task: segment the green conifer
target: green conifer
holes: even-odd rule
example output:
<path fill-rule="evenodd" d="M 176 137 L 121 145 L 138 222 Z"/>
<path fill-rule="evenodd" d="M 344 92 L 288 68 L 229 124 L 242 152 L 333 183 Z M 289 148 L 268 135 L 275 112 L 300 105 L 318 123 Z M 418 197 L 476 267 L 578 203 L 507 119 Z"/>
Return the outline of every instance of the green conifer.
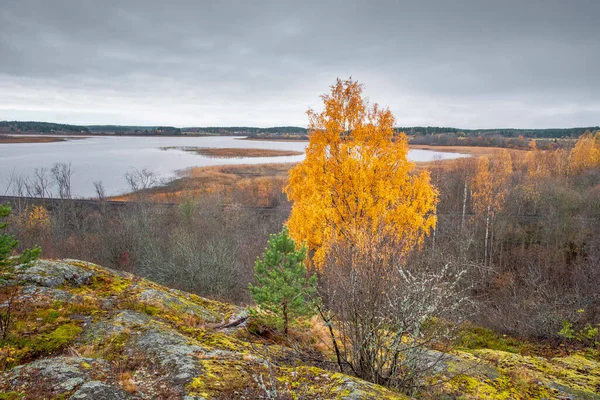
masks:
<path fill-rule="evenodd" d="M 31 249 L 26 249 L 22 254 L 12 257 L 11 256 L 13 249 L 18 245 L 18 241 L 11 235 L 4 233 L 8 225 L 4 220 L 10 216 L 12 210 L 10 205 L 0 205 L 0 233 L 0 258 L 0 267 L 1 267 L 13 264 L 21 264 L 36 260 L 42 251 L 37 245 Z"/>
<path fill-rule="evenodd" d="M 298 317 L 315 315 L 316 311 L 313 297 L 316 291 L 316 274 L 308 278 L 305 263 L 307 249 L 303 246 L 297 250 L 295 242 L 289 235 L 288 228 L 284 227 L 281 233 L 271 235 L 262 260 L 258 257 L 255 266 L 255 278 L 259 285 L 250 284 L 249 289 L 254 300 L 262 311 L 267 311 L 278 328 L 283 328 L 284 334 L 288 335 L 288 328 Z"/>

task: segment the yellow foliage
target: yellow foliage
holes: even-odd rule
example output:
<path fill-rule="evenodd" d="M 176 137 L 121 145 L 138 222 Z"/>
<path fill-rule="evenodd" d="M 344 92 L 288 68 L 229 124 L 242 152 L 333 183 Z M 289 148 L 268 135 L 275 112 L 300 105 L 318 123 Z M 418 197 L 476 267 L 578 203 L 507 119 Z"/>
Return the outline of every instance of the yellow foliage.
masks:
<path fill-rule="evenodd" d="M 491 160 L 487 157 L 478 158 L 476 174 L 473 178 L 473 204 L 476 215 L 493 215 L 499 211 L 502 207 L 509 188 L 508 184 L 512 173 L 512 160 L 510 154 L 507 150 L 503 150 Z"/>
<path fill-rule="evenodd" d="M 308 110 L 310 135 L 305 160 L 290 171 L 289 184 L 285 190 L 293 205 L 292 212 L 288 224 L 291 234 L 298 243 L 305 242 L 308 248 L 315 251 L 313 261 L 316 266 L 322 267 L 329 244 L 354 234 L 360 230 L 387 235 L 407 249 L 419 244 L 436 224 L 435 209 L 438 197 L 437 190 L 431 185 L 429 173 L 411 174 L 414 164 L 407 159 L 408 147 L 406 135 L 395 133 L 393 116 L 389 109 L 382 109 L 376 104 L 371 105 L 362 96 L 362 85 L 355 81 L 338 79 L 330 94 L 323 95 L 324 108 L 322 112 Z"/>
<path fill-rule="evenodd" d="M 533 151 L 529 151 L 525 156 L 524 165 L 526 168 L 528 177 L 536 180 L 540 178 L 544 178 L 550 176 L 564 176 L 567 172 L 568 156 L 565 150 L 561 149 L 541 151 L 541 150 L 534 149 Z"/>
<path fill-rule="evenodd" d="M 593 168 L 600 167 L 600 131 L 597 131 L 594 136 L 589 130 L 581 136 L 574 147 L 571 151 L 569 157 L 569 169 L 573 172 L 577 173 L 589 168 Z"/>

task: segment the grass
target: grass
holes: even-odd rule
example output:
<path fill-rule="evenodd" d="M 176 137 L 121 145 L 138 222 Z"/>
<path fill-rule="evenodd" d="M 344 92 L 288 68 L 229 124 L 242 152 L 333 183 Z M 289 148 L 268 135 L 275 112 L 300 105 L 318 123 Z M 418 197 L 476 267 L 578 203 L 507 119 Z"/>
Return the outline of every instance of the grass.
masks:
<path fill-rule="evenodd" d="M 267 157 L 290 156 L 301 155 L 304 153 L 299 151 L 253 148 L 214 148 L 192 147 L 162 147 L 161 150 L 179 150 L 196 153 L 197 154 L 215 158 L 234 158 L 257 157 Z"/>
<path fill-rule="evenodd" d="M 201 167 L 190 168 L 184 172 L 182 178 L 173 181 L 163 186 L 150 189 L 140 193 L 131 193 L 111 198 L 116 201 L 135 201 L 142 196 L 147 200 L 165 203 L 181 203 L 187 199 L 210 194 L 220 194 L 227 197 L 235 193 L 247 193 L 246 199 L 258 199 L 258 204 L 250 205 L 266 205 L 266 196 L 282 190 L 287 184 L 288 172 L 296 163 L 271 163 L 267 164 L 247 164 Z M 409 148 L 418 149 L 468 154 L 474 157 L 490 156 L 504 149 L 492 147 L 465 147 L 414 145 Z M 191 151 L 209 150 L 213 153 L 230 154 L 231 150 L 238 152 L 254 151 L 259 152 L 279 152 L 279 150 L 253 149 L 235 149 L 221 148 L 209 149 L 190 147 Z M 444 160 L 440 161 L 416 162 L 416 171 L 450 165 L 457 160 Z M 260 153 L 257 157 L 265 157 L 264 153 Z M 250 157 L 247 152 L 243 157 Z M 185 149 L 181 147 L 173 147 L 179 149 Z"/>
<path fill-rule="evenodd" d="M 31 136 L 16 136 L 0 135 L 0 144 L 7 144 L 30 143 L 41 143 L 62 142 L 68 140 L 68 139 L 61 137 L 53 137 Z"/>
<path fill-rule="evenodd" d="M 486 156 L 487 157 L 492 157 L 502 151 L 507 150 L 513 154 L 517 153 L 522 155 L 526 150 L 509 149 L 497 147 L 471 146 L 438 146 L 409 144 L 410 150 L 426 150 L 440 152 L 445 152 L 467 154 L 474 158 Z M 445 167 L 451 165 L 460 159 L 443 159 L 445 160 L 440 160 L 417 162 L 415 167 L 417 171 L 428 170 L 442 166 Z"/>
<path fill-rule="evenodd" d="M 280 192 L 287 182 L 288 172 L 295 164 L 291 163 L 272 163 L 270 164 L 246 165 L 233 165 L 202 167 L 196 167 L 187 170 L 182 178 L 173 181 L 164 186 L 153 188 L 142 193 L 133 193 L 111 198 L 117 201 L 134 201 L 141 195 L 155 202 L 174 203 L 179 203 L 191 197 L 196 197 L 211 194 L 220 194 L 228 196 L 236 192 L 247 192 L 257 197 L 247 197 L 259 199 L 274 191 Z"/>

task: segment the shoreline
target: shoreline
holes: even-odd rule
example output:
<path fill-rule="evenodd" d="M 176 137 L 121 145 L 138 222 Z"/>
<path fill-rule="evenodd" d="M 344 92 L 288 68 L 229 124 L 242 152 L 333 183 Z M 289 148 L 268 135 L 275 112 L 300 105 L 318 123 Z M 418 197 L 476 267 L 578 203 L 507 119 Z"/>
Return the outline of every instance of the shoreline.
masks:
<path fill-rule="evenodd" d="M 283 139 L 265 138 L 261 138 L 246 137 L 242 138 L 237 138 L 236 140 L 258 141 L 277 142 L 304 142 L 308 143 L 310 141 L 307 139 L 295 139 L 289 138 Z"/>
<path fill-rule="evenodd" d="M 84 137 L 75 137 L 53 136 L 32 136 L 19 135 L 17 136 L 0 134 L 0 144 L 25 144 L 44 143 L 65 142 L 71 140 L 81 140 L 86 138 Z"/>
<path fill-rule="evenodd" d="M 181 147 L 173 146 L 161 147 L 161 150 L 177 150 L 189 152 L 208 157 L 213 158 L 270 158 L 302 155 L 305 153 L 293 150 L 263 149 L 259 148 L 237 148 L 215 147 L 216 148 L 206 147 L 184 146 Z"/>

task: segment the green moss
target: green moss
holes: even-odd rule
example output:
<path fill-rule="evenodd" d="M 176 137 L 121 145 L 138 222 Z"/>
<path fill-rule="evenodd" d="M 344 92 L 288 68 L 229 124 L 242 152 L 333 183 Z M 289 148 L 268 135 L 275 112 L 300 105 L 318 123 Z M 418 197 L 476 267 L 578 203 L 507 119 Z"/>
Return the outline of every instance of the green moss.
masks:
<path fill-rule="evenodd" d="M 519 353 L 525 345 L 523 342 L 505 335 L 500 335 L 493 331 L 485 328 L 468 325 L 462 328 L 460 339 L 457 345 L 458 348 L 467 349 L 488 349 L 499 350 L 514 353 Z"/>
<path fill-rule="evenodd" d="M 10 392 L 0 392 L 0 400 L 19 400 L 25 397 L 25 393 L 12 391 Z"/>
<path fill-rule="evenodd" d="M 198 333 L 197 339 L 201 344 L 201 345 L 210 349 L 218 349 L 227 350 L 235 352 L 243 352 L 248 350 L 248 345 L 236 339 L 231 336 L 218 332 L 213 332 L 202 330 Z"/>
<path fill-rule="evenodd" d="M 265 385 L 270 389 L 273 378 L 279 395 L 283 398 L 299 399 L 304 398 L 335 399 L 342 399 L 352 394 L 355 389 L 349 389 L 343 384 L 351 381 L 362 398 L 393 399 L 407 399 L 407 397 L 379 386 L 356 380 L 345 375 L 327 371 L 311 366 L 286 367 L 273 365 L 269 369 L 264 363 L 247 359 L 243 360 L 202 360 L 204 375 L 194 378 L 186 388 L 191 396 L 200 396 L 208 398 L 239 398 L 241 393 L 248 398 L 262 398 L 265 394 L 256 381 L 262 377 Z"/>
<path fill-rule="evenodd" d="M 201 363 L 204 372 L 202 376 L 194 378 L 190 384 L 186 387 L 190 395 L 210 398 L 221 394 L 225 392 L 231 393 L 255 386 L 255 383 L 252 377 L 252 369 L 256 369 L 256 372 L 261 371 L 262 366 L 241 361 L 209 360 L 203 360 Z"/>
<path fill-rule="evenodd" d="M 100 296 L 117 295 L 121 294 L 124 291 L 132 284 L 131 280 L 122 278 L 116 275 L 93 275 L 89 288 L 93 289 L 96 294 Z"/>
<path fill-rule="evenodd" d="M 105 344 L 102 350 L 102 354 L 105 359 L 112 361 L 119 359 L 122 357 L 123 350 L 130 337 L 130 333 L 126 331 L 123 331 L 111 337 L 109 341 Z"/>
<path fill-rule="evenodd" d="M 44 335 L 35 342 L 32 347 L 33 351 L 38 354 L 51 354 L 62 349 L 71 342 L 81 333 L 82 329 L 80 326 L 74 323 L 68 323 L 60 326 L 50 333 Z"/>
<path fill-rule="evenodd" d="M 162 310 L 158 307 L 149 305 L 143 304 L 140 303 L 140 311 L 141 311 L 151 316 L 159 315 L 160 314 Z"/>
<path fill-rule="evenodd" d="M 47 323 L 49 322 L 53 322 L 60 317 L 61 313 L 59 311 L 50 309 L 45 312 L 42 318 L 42 321 Z"/>
<path fill-rule="evenodd" d="M 66 400 L 70 398 L 73 394 L 73 392 L 66 392 L 68 393 L 64 393 L 52 398 L 52 400 Z"/>
<path fill-rule="evenodd" d="M 559 387 L 564 393 L 584 393 L 588 396 L 596 393 L 600 384 L 600 363 L 587 359 L 580 355 L 573 355 L 548 359 L 536 356 L 527 356 L 489 349 L 480 349 L 472 353 L 484 363 L 490 363 L 496 366 L 501 374 L 497 379 L 492 380 L 473 377 L 469 377 L 471 383 L 479 382 L 478 390 L 486 389 L 484 385 L 491 387 L 494 391 L 489 393 L 490 398 L 506 395 L 516 399 L 536 399 L 549 398 L 553 388 Z M 457 382 L 465 383 L 464 378 L 460 378 Z M 474 373 L 467 371 L 470 376 Z M 454 386 L 453 391 L 458 389 Z"/>

